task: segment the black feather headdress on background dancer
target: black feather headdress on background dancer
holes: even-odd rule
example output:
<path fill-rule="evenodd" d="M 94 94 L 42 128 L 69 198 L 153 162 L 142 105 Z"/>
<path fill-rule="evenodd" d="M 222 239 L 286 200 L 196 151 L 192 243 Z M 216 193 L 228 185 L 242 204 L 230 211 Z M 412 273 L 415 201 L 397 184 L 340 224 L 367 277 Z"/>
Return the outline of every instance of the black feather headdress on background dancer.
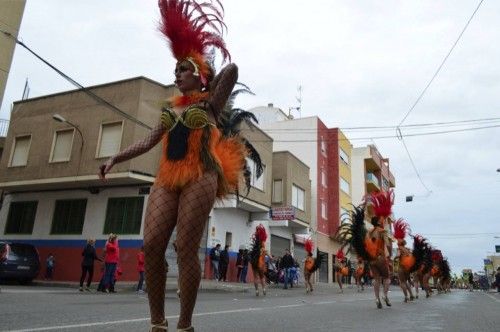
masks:
<path fill-rule="evenodd" d="M 265 266 L 264 256 L 263 253 L 265 249 L 265 242 L 267 239 L 267 234 L 264 226 L 261 224 L 256 227 L 255 232 L 252 237 L 252 246 L 250 252 L 250 262 L 253 268 L 256 269 L 263 270 Z"/>
<path fill-rule="evenodd" d="M 419 234 L 413 236 L 414 239 L 413 244 L 413 254 L 415 258 L 415 263 L 412 269 L 410 269 L 410 272 L 414 272 L 420 268 L 422 268 L 423 275 L 424 274 L 428 273 L 432 267 L 432 249 L 430 245 L 426 239 Z"/>
<path fill-rule="evenodd" d="M 364 261 L 369 261 L 372 259 L 370 255 L 365 246 L 365 241 L 367 237 L 367 230 L 364 221 L 365 217 L 365 213 L 364 206 L 360 205 L 361 206 L 354 207 L 349 218 L 343 221 L 337 233 L 337 238 L 343 245 L 343 247 L 349 245 L 348 252 L 351 248 L 355 252 L 357 256 L 361 257 Z"/>

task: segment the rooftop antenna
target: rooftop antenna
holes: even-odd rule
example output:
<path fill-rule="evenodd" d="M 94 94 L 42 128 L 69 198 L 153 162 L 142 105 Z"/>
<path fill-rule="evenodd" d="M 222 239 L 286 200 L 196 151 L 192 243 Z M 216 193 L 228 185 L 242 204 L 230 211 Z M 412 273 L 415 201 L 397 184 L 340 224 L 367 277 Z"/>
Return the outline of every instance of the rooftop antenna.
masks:
<path fill-rule="evenodd" d="M 298 106 L 293 107 L 289 107 L 288 117 L 289 119 L 293 119 L 293 116 L 291 115 L 291 111 L 295 110 L 299 112 L 299 118 L 301 117 L 301 113 L 302 97 L 302 87 L 300 84 L 297 88 L 297 94 L 295 98 L 298 104 Z"/>

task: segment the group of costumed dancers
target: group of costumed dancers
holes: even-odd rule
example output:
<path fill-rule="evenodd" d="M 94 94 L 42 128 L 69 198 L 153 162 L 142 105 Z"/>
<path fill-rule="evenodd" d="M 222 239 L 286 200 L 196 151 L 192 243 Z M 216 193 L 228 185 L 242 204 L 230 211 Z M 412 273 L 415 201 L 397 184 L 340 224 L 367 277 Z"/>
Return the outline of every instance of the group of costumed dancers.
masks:
<path fill-rule="evenodd" d="M 439 293 L 450 291 L 451 277 L 449 262 L 443 256 L 440 250 L 432 247 L 427 239 L 420 235 L 413 235 L 408 223 L 402 219 L 391 220 L 394 200 L 393 190 L 370 193 L 360 206 L 354 207 L 349 216 L 341 225 L 338 232 L 338 238 L 343 244 L 337 255 L 341 263 L 336 269 L 339 278 L 342 274 L 344 255 L 342 249 L 347 247 L 347 251 L 357 256 L 357 267 L 354 274 L 358 290 L 364 290 L 363 277 L 368 275 L 372 277 L 377 308 L 382 308 L 382 299 L 387 306 L 391 306 L 388 294 L 390 284 L 395 268 L 399 282 L 399 284 L 404 294 L 404 302 L 412 301 L 419 297 L 419 289 L 423 288 L 428 298 L 432 293 L 429 283 L 430 278 Z M 413 249 L 407 248 L 406 236 L 413 238 Z M 397 246 L 397 255 L 393 258 L 392 252 L 394 242 Z M 383 294 L 382 298 L 380 292 L 382 286 Z M 340 288 L 342 289 L 341 282 L 339 281 Z"/>

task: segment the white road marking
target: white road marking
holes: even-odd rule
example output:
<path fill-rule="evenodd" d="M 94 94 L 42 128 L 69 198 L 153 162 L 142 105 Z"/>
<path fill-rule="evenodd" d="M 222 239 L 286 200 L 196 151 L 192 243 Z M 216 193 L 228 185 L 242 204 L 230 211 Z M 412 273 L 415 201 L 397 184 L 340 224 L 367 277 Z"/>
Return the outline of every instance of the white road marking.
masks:
<path fill-rule="evenodd" d="M 149 316 L 148 318 L 142 318 L 102 322 L 79 324 L 66 325 L 52 326 L 36 328 L 32 328 L 16 330 L 9 330 L 9 332 L 27 332 L 42 331 L 57 330 L 78 328 L 100 326 L 130 323 L 148 321 L 150 320 Z M 255 311 L 267 311 L 270 309 L 277 309 L 295 307 L 299 307 L 312 304 L 313 305 L 320 305 L 337 303 L 337 301 L 324 301 L 322 302 L 316 302 L 306 303 L 287 305 L 280 305 L 271 307 L 253 308 L 247 308 L 228 310 L 210 312 L 200 313 L 196 313 L 192 315 L 196 317 L 216 315 L 244 312 Z M 166 319 L 174 319 L 179 317 L 179 315 L 175 315 L 171 316 L 167 316 Z"/>
<path fill-rule="evenodd" d="M 500 299 L 499 299 L 492 295 L 491 294 L 485 293 L 485 295 L 486 295 L 492 299 L 496 302 L 500 303 Z"/>

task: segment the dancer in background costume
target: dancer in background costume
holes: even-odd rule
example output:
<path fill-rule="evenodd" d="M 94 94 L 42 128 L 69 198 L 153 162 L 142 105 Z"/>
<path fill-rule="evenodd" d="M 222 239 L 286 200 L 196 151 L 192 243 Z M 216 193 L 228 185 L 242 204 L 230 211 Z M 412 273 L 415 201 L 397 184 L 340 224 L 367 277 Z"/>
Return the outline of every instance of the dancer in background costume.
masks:
<path fill-rule="evenodd" d="M 416 261 L 410 249 L 405 247 L 406 243 L 405 238 L 407 233 L 409 229 L 409 225 L 402 219 L 399 219 L 393 223 L 394 230 L 393 234 L 395 239 L 397 240 L 398 252 L 398 259 L 399 263 L 398 270 L 398 275 L 401 289 L 402 289 L 405 297 L 404 302 L 413 301 L 414 297 L 411 289 L 410 278 L 410 272 L 414 266 Z"/>
<path fill-rule="evenodd" d="M 365 269 L 365 264 L 362 258 L 358 256 L 357 262 L 357 266 L 355 272 L 355 280 L 358 292 L 364 291 L 364 283 L 363 278 L 366 272 Z"/>
<path fill-rule="evenodd" d="M 319 257 L 313 258 L 313 247 L 314 245 L 312 240 L 309 238 L 305 240 L 304 246 L 306 251 L 306 257 L 304 263 L 304 276 L 306 288 L 306 293 L 309 293 L 313 291 L 313 287 L 311 281 L 311 277 L 314 272 L 320 267 L 321 261 Z"/>
<path fill-rule="evenodd" d="M 267 238 L 267 234 L 264 226 L 260 224 L 256 228 L 256 230 L 252 237 L 252 247 L 250 253 L 250 263 L 252 268 L 254 279 L 254 283 L 256 294 L 256 296 L 259 296 L 259 281 L 262 288 L 263 295 L 266 295 L 266 281 L 265 277 L 266 269 L 266 263 L 265 258 L 267 254 L 265 247 L 265 242 Z"/>
<path fill-rule="evenodd" d="M 425 238 L 419 235 L 415 235 L 414 237 L 413 249 L 412 253 L 415 258 L 415 262 L 414 267 L 410 269 L 410 273 L 414 274 L 415 297 L 418 299 L 419 297 L 419 289 L 421 286 L 425 290 L 427 299 L 431 294 L 431 290 L 429 284 L 430 273 L 432 266 L 432 260 L 431 256 L 432 252 L 431 246 Z"/>
<path fill-rule="evenodd" d="M 391 306 L 388 296 L 388 292 L 390 283 L 390 273 L 391 241 L 384 227 L 386 219 L 391 215 L 394 196 L 392 190 L 388 192 L 380 192 L 372 194 L 365 203 L 357 207 L 351 212 L 351 217 L 343 222 L 339 228 L 337 238 L 346 245 L 349 244 L 354 250 L 356 255 L 368 263 L 373 276 L 375 297 L 377 308 L 382 309 L 380 297 L 380 286 L 383 285 L 384 299 L 387 306 Z M 375 216 L 370 219 L 374 228 L 368 231 L 365 226 L 365 209 L 370 210 Z"/>
<path fill-rule="evenodd" d="M 347 265 L 346 267 L 346 262 L 347 260 L 344 254 L 342 249 L 339 249 L 336 254 L 337 264 L 334 265 L 334 269 L 335 271 L 336 277 L 340 290 L 341 293 L 343 293 L 343 280 L 342 282 L 343 277 L 347 277 L 349 272 Z"/>
<path fill-rule="evenodd" d="M 248 179 L 249 173 L 245 161 L 247 154 L 258 165 L 257 174 L 261 171 L 259 155 L 239 134 L 238 121 L 248 120 L 248 116 L 235 119 L 224 108 L 237 80 L 237 67 L 233 64 L 226 65 L 217 76 L 209 61 L 210 47 L 220 50 L 224 61 L 231 58 L 221 36 L 224 26 L 220 2 L 185 0 L 159 0 L 161 19 L 159 30 L 166 38 L 177 63 L 174 71 L 176 84 L 181 94 L 170 99 L 159 113 L 159 122 L 146 138 L 132 145 L 111 158 L 101 167 L 99 175 L 103 179 L 114 165 L 144 154 L 162 141 L 160 165 L 148 199 L 144 229 L 145 273 L 151 317 L 151 331 L 166 331 L 168 326 L 165 316 L 165 289 L 166 279 L 164 253 L 174 228 L 178 227 L 176 239 L 179 269 L 180 311 L 177 331 L 193 331 L 192 318 L 201 276 L 201 269 L 198 257 L 198 249 L 209 214 L 215 200 L 238 190 L 240 173 Z"/>

